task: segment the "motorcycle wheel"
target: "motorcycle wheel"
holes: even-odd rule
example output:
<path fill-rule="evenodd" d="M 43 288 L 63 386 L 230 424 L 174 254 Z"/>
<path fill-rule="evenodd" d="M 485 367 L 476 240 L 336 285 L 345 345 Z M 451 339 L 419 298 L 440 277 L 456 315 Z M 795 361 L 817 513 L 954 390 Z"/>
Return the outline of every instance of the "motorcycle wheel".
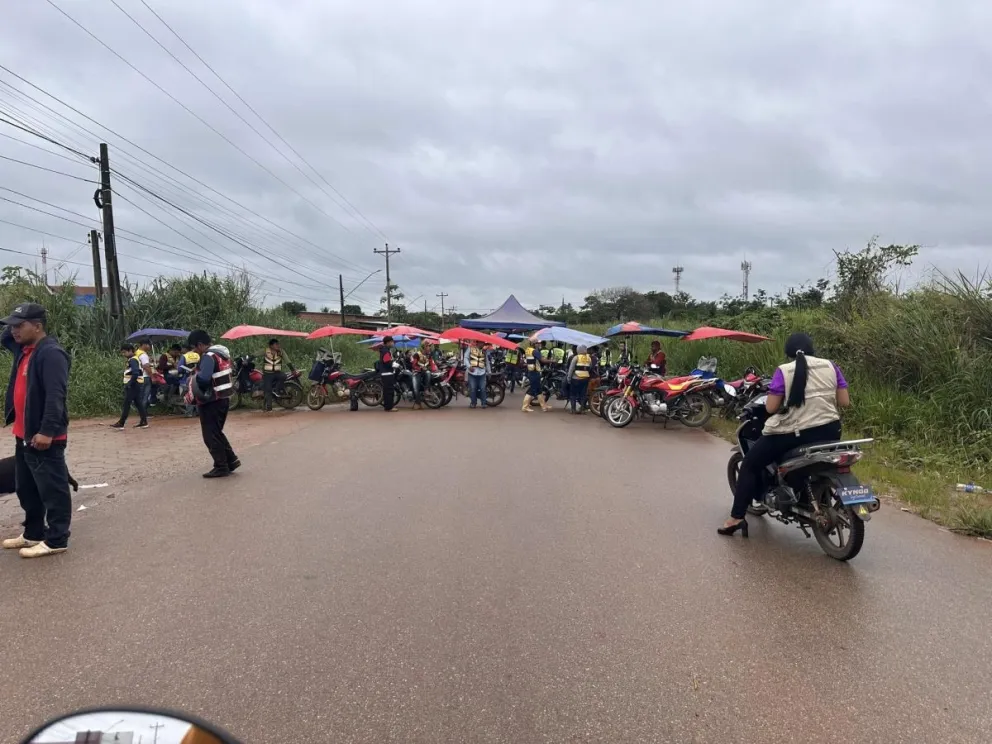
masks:
<path fill-rule="evenodd" d="M 605 420 L 607 420 L 607 409 L 610 403 L 618 397 L 618 394 L 608 395 L 604 394 L 601 399 L 599 407 L 599 415 Z"/>
<path fill-rule="evenodd" d="M 615 428 L 624 428 L 633 421 L 635 413 L 634 408 L 628 399 L 621 396 L 617 396 L 609 401 L 605 410 L 605 417 L 609 424 Z"/>
<path fill-rule="evenodd" d="M 743 459 L 743 455 L 739 452 L 734 452 L 731 456 L 727 468 L 728 483 L 730 488 L 731 494 L 735 496 L 737 482 L 739 478 L 740 469 Z M 747 508 L 747 515 L 752 516 L 760 517 L 765 515 L 769 512 L 766 506 L 752 502 Z"/>
<path fill-rule="evenodd" d="M 384 395 L 381 383 L 375 381 L 370 382 L 366 382 L 360 395 L 360 399 L 363 404 L 369 407 L 376 407 L 382 404 Z"/>
<path fill-rule="evenodd" d="M 707 424 L 710 420 L 712 416 L 712 405 L 709 399 L 702 395 L 690 393 L 685 396 L 681 407 L 689 412 L 680 416 L 681 422 L 686 426 L 692 428 L 698 428 Z"/>
<path fill-rule="evenodd" d="M 850 507 L 843 506 L 831 487 L 827 482 L 813 485 L 812 491 L 814 498 L 818 498 L 821 508 L 833 518 L 833 526 L 828 530 L 817 519 L 812 522 L 811 527 L 814 537 L 821 548 L 828 556 L 840 561 L 852 560 L 862 550 L 865 534 L 865 526 L 863 521 L 856 516 Z"/>
<path fill-rule="evenodd" d="M 429 386 L 424 392 L 422 398 L 424 404 L 428 409 L 435 410 L 441 408 L 444 404 L 444 395 L 440 388 L 433 386 Z"/>
<path fill-rule="evenodd" d="M 487 406 L 497 407 L 504 401 L 506 392 L 505 387 L 496 383 L 489 383 L 486 388 Z"/>
<path fill-rule="evenodd" d="M 600 390 L 597 390 L 591 394 L 589 398 L 589 405 L 590 409 L 594 415 L 599 416 L 601 415 L 602 408 L 603 394 Z"/>
<path fill-rule="evenodd" d="M 454 396 L 454 391 L 449 385 L 445 385 L 443 389 L 443 401 L 442 406 L 447 406 L 452 400 Z"/>
<path fill-rule="evenodd" d="M 283 394 L 279 396 L 275 397 L 275 402 L 284 409 L 288 410 L 292 410 L 296 408 L 303 402 L 305 394 L 300 384 L 293 382 L 286 382 Z"/>
<path fill-rule="evenodd" d="M 306 402 L 309 409 L 315 411 L 319 410 L 326 404 L 326 398 L 319 385 L 312 385 L 308 392 Z"/>

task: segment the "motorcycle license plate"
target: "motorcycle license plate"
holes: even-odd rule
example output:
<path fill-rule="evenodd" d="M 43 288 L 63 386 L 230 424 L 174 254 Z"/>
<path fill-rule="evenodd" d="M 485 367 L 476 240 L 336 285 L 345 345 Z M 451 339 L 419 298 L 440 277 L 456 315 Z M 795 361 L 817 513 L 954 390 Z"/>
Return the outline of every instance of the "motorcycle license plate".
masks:
<path fill-rule="evenodd" d="M 842 486 L 836 490 L 836 495 L 845 506 L 870 503 L 874 502 L 875 498 L 869 486 L 863 485 L 855 486 Z"/>

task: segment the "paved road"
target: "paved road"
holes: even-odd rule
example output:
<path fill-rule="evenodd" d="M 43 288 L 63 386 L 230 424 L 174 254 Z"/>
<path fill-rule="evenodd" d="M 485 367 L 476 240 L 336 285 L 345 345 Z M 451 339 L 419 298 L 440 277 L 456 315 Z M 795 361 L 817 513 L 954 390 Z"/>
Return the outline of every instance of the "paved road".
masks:
<path fill-rule="evenodd" d="M 291 434 L 278 425 L 273 441 L 243 449 L 245 466 L 236 478 L 204 484 L 200 457 L 176 477 L 151 479 L 79 515 L 68 554 L 35 563 L 1 555 L 0 741 L 12 741 L 32 723 L 73 707 L 122 701 L 185 709 L 219 722 L 249 742 L 992 742 L 992 545 L 953 536 L 896 509 L 884 509 L 872 520 L 864 553 L 850 566 L 831 561 L 795 529 L 776 524 L 753 526 L 749 542 L 715 535 L 729 505 L 724 473 L 728 445 L 697 431 L 637 425 L 623 431 L 558 413 L 525 415 L 507 406 L 491 411 L 380 412 L 300 414 Z"/>

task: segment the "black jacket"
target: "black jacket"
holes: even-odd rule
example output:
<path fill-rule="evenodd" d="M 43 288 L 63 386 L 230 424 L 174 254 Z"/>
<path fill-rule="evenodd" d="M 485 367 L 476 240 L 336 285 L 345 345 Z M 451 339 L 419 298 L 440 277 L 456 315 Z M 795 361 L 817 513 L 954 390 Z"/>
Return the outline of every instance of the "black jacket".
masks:
<path fill-rule="evenodd" d="M 30 360 L 27 371 L 27 393 L 24 415 L 24 427 L 25 441 L 30 441 L 36 433 L 56 438 L 67 433 L 68 415 L 66 402 L 70 362 L 66 352 L 53 337 L 47 336 L 38 343 Z M 15 342 L 9 328 L 4 328 L 0 341 L 14 356 L 5 402 L 5 426 L 12 424 L 15 416 L 14 405 L 14 386 L 22 355 L 21 345 Z"/>

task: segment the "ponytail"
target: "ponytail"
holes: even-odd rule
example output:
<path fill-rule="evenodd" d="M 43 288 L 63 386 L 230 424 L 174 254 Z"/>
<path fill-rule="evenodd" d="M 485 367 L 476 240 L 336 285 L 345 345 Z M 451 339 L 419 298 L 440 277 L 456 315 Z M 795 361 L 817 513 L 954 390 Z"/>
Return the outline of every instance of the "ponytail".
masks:
<path fill-rule="evenodd" d="M 787 356 L 795 361 L 795 368 L 791 385 L 786 402 L 786 408 L 800 407 L 805 404 L 808 373 L 807 355 L 815 356 L 815 352 L 811 338 L 806 333 L 793 333 L 786 342 L 785 351 Z"/>

